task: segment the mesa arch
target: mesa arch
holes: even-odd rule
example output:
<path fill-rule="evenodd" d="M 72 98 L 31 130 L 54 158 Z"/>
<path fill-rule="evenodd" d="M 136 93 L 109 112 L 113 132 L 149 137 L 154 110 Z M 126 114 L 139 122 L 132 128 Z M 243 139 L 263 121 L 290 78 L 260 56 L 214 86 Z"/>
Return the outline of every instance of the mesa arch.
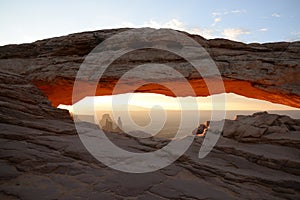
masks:
<path fill-rule="evenodd" d="M 285 42 L 258 44 L 246 44 L 223 39 L 218 39 L 206 40 L 200 36 L 184 33 L 194 39 L 205 48 L 218 67 L 223 79 L 226 92 L 231 92 L 248 97 L 265 100 L 272 102 L 300 108 L 300 85 L 299 81 L 300 73 L 300 42 Z M 42 90 L 55 107 L 59 104 L 72 104 L 72 93 L 74 81 L 78 70 L 86 55 L 90 52 L 100 43 L 107 38 L 126 29 L 113 29 L 79 33 L 37 41 L 29 44 L 13 45 L 8 45 L 0 47 L 0 65 L 2 70 L 11 71 L 18 74 L 24 75 Z M 114 85 L 123 73 L 134 66 L 148 62 L 165 63 L 172 66 L 182 73 L 189 81 L 194 89 L 197 96 L 207 96 L 209 94 L 204 81 L 196 72 L 181 59 L 167 52 L 162 52 L 158 53 L 150 49 L 135 52 L 135 56 L 126 56 L 122 57 L 112 64 L 106 74 L 100 81 L 95 95 L 110 95 Z M 141 88 L 136 92 L 151 92 L 172 95 L 168 90 L 157 85 L 147 85 Z M 161 80 L 164 81 L 172 81 L 172 83 L 180 88 L 181 82 L 174 80 Z M 128 85 L 121 86 L 124 93 L 128 91 Z M 89 81 L 85 80 L 81 80 L 88 88 L 89 86 Z M 85 91 L 82 91 L 81 97 L 85 97 Z M 185 96 L 184 90 L 181 96 Z"/>
<path fill-rule="evenodd" d="M 290 106 L 300 108 L 300 100 L 299 96 L 293 95 L 285 95 L 268 92 L 257 88 L 252 86 L 250 82 L 237 80 L 224 80 L 225 89 L 227 93 L 232 92 L 246 97 L 259 99 Z M 58 106 L 60 104 L 71 105 L 72 103 L 73 81 L 60 80 L 56 80 L 55 84 L 41 81 L 35 82 L 39 89 L 43 91 L 51 102 L 54 107 Z M 156 84 L 151 84 L 140 87 L 136 92 L 155 93 L 164 94 L 170 96 L 175 96 L 172 92 L 164 87 Z M 203 79 L 199 79 L 197 80 L 191 80 L 189 81 L 195 92 L 196 96 L 207 96 L 211 95 L 208 90 Z M 113 87 L 117 80 L 110 80 L 109 83 L 99 83 L 96 91 L 95 96 L 111 95 L 113 91 Z M 127 93 L 130 89 L 130 85 L 124 85 L 120 87 L 122 87 L 123 93 Z M 93 88 L 87 81 L 80 84 L 84 84 L 85 88 Z M 85 90 L 82 90 L 80 95 L 83 99 L 87 95 Z M 172 84 L 178 85 L 178 88 L 180 88 L 181 82 L 172 82 Z M 182 96 L 185 96 L 185 91 L 182 91 Z"/>

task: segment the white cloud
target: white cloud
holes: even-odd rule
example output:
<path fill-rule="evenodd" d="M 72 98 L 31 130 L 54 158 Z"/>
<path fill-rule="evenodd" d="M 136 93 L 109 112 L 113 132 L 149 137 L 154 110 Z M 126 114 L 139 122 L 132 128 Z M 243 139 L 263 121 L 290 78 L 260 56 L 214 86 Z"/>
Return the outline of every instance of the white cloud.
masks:
<path fill-rule="evenodd" d="M 214 22 L 219 23 L 217 22 L 221 22 L 221 18 L 219 17 L 220 18 L 216 18 L 215 17 Z"/>
<path fill-rule="evenodd" d="M 213 17 L 216 17 L 224 15 L 233 14 L 237 14 L 244 13 L 247 11 L 243 9 L 244 10 L 240 10 L 236 9 L 237 10 L 232 10 L 230 11 L 226 10 L 222 12 L 213 12 L 211 13 Z"/>
<path fill-rule="evenodd" d="M 153 20 L 148 21 L 150 22 L 146 22 L 145 21 L 144 26 L 148 27 L 157 28 L 169 28 L 179 30 L 185 31 L 186 29 L 186 28 L 183 22 L 182 22 L 177 19 L 172 19 L 164 23 L 160 23 Z"/>
<path fill-rule="evenodd" d="M 211 25 L 211 27 L 207 28 L 197 27 L 193 27 L 189 26 L 183 22 L 175 18 L 174 18 L 170 20 L 162 23 L 154 20 L 150 20 L 145 22 L 141 25 L 134 24 L 130 22 L 125 22 L 113 28 L 126 27 L 130 27 L 134 28 L 143 27 L 149 27 L 158 29 L 159 28 L 168 28 L 187 32 L 191 34 L 196 34 L 201 36 L 207 39 L 210 39 L 224 37 L 224 38 L 239 41 L 241 41 L 239 37 L 240 36 L 246 34 L 250 34 L 250 32 L 244 29 L 236 28 L 229 28 L 221 30 L 219 30 L 215 28 Z M 218 17 L 214 19 L 214 23 L 218 23 L 222 21 L 221 17 Z"/>
<path fill-rule="evenodd" d="M 244 11 L 241 10 L 232 10 L 231 13 L 240 13 Z"/>
<path fill-rule="evenodd" d="M 277 13 L 274 13 L 270 16 L 275 17 L 280 17 L 281 15 Z"/>
<path fill-rule="evenodd" d="M 172 19 L 164 23 L 160 23 L 156 21 L 152 20 L 148 21 L 149 22 L 144 22 L 143 27 L 160 28 L 169 28 L 173 29 L 187 32 L 191 34 L 195 34 L 200 35 L 205 38 L 208 39 L 210 39 L 215 38 L 213 29 L 209 29 L 205 28 L 204 29 L 196 27 L 189 27 L 181 21 L 177 19 Z M 137 26 L 132 26 L 135 27 Z"/>
<path fill-rule="evenodd" d="M 137 27 L 137 26 L 130 22 L 123 22 L 121 26 L 122 27 L 132 27 L 133 28 Z"/>
<path fill-rule="evenodd" d="M 218 12 L 214 12 L 213 11 L 212 16 L 215 17 L 222 15 L 224 13 Z"/>
<path fill-rule="evenodd" d="M 126 21 L 126 22 L 121 23 L 121 25 L 111 26 L 106 28 L 116 28 L 123 27 L 134 28 L 145 27 L 149 27 L 157 29 L 162 28 L 167 28 L 184 31 L 189 32 L 190 29 L 187 28 L 184 23 L 179 20 L 175 18 L 163 23 L 158 22 L 154 20 L 150 20 L 145 22 L 142 24 L 138 25 L 131 22 Z"/>
<path fill-rule="evenodd" d="M 196 34 L 201 36 L 207 39 L 211 39 L 216 38 L 216 37 L 214 33 L 216 32 L 212 29 L 204 29 L 196 28 L 192 28 L 186 31 L 192 34 Z"/>
<path fill-rule="evenodd" d="M 259 31 L 264 32 L 268 31 L 268 28 L 263 28 L 259 29 Z"/>
<path fill-rule="evenodd" d="M 221 35 L 225 37 L 227 39 L 239 41 L 239 37 L 242 35 L 249 34 L 251 32 L 244 29 L 236 28 L 229 28 L 225 29 L 222 31 L 217 31 L 216 29 L 212 28 L 207 28 L 189 27 L 184 24 L 184 23 L 177 19 L 172 19 L 164 23 L 160 23 L 156 21 L 152 20 L 149 21 L 144 23 L 144 26 L 155 28 L 170 28 L 187 32 L 192 34 L 196 34 L 201 36 L 207 39 L 211 39 L 219 37 Z M 215 18 L 214 23 L 214 24 L 217 23 L 221 22 L 222 18 Z"/>
<path fill-rule="evenodd" d="M 236 28 L 227 28 L 229 29 L 224 29 L 221 34 L 226 38 L 232 40 L 239 40 L 239 38 L 241 35 L 250 34 L 250 32 L 244 29 Z"/>
<path fill-rule="evenodd" d="M 221 17 L 217 17 L 216 19 L 215 17 L 213 24 L 210 26 L 214 26 L 218 23 L 221 22 L 222 18 Z"/>
<path fill-rule="evenodd" d="M 300 32 L 294 31 L 295 32 L 291 32 L 291 36 L 292 37 L 288 38 L 288 41 L 292 42 L 295 41 L 300 41 Z"/>

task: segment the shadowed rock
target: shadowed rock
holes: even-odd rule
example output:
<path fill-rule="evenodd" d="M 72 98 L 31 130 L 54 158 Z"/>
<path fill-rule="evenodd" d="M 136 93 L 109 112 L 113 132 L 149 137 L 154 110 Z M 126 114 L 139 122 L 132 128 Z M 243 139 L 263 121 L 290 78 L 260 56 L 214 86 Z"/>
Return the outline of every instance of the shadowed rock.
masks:
<path fill-rule="evenodd" d="M 299 131 L 300 119 L 293 119 L 287 116 L 274 114 L 269 114 L 265 112 L 254 113 L 254 114 L 250 116 L 237 115 L 236 119 L 234 120 L 225 119 L 224 126 L 222 133 L 224 137 L 234 138 L 241 141 L 251 141 L 249 140 L 255 141 L 259 140 L 264 136 L 271 134 L 287 134 L 291 132 Z"/>
<path fill-rule="evenodd" d="M 0 199 L 130 199 L 272 199 L 297 199 L 300 194 L 300 177 L 299 120 L 294 120 L 288 117 L 261 113 L 255 114 L 249 117 L 243 116 L 237 116 L 237 126 L 247 125 L 266 130 L 260 138 L 256 133 L 251 143 L 242 143 L 238 140 L 225 137 L 221 137 L 217 144 L 206 158 L 199 160 L 198 153 L 204 138 L 197 138 L 187 152 L 171 165 L 155 172 L 143 174 L 129 174 L 110 169 L 92 157 L 83 145 L 78 136 L 69 112 L 52 107 L 46 97 L 37 88 L 22 76 L 6 72 L 0 72 L 0 84 L 1 88 L 0 107 Z M 154 138 L 140 139 L 131 137 L 125 134 L 115 134 L 107 132 L 107 136 L 117 145 L 129 151 L 140 153 L 154 151 L 167 144 L 168 140 Z M 97 130 L 98 126 L 83 122 L 78 124 L 88 132 Z M 283 127 L 287 128 L 287 132 L 275 131 L 275 127 Z M 225 130 L 233 126 L 230 122 L 225 126 Z M 239 137 L 246 134 L 241 130 L 237 135 Z M 235 133 L 229 136 L 235 138 Z M 247 138 L 253 135 L 240 138 Z"/>

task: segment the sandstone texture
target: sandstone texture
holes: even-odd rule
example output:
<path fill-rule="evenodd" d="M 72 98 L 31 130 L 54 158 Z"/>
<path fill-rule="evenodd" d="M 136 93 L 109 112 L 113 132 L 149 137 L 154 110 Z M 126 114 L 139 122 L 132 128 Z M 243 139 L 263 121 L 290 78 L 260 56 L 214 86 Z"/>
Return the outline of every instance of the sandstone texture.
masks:
<path fill-rule="evenodd" d="M 297 199 L 300 195 L 300 144 L 299 120 L 295 120 L 285 116 L 272 115 L 265 113 L 259 113 L 249 117 L 239 115 L 235 121 L 226 121 L 223 134 L 210 154 L 202 160 L 197 157 L 204 138 L 197 137 L 187 152 L 171 165 L 155 172 L 143 174 L 132 174 L 120 172 L 107 167 L 90 155 L 81 142 L 68 111 L 52 107 L 50 102 L 40 90 L 23 76 L 9 72 L 1 71 L 0 76 L 1 93 L 0 98 L 0 199 L 7 199 L 223 199 Z M 156 138 L 142 139 L 135 139 L 127 135 L 107 132 L 107 136 L 116 144 L 125 149 L 135 152 L 147 152 L 154 151 L 165 145 L 168 141 Z M 80 126 L 85 129 L 87 133 L 94 131 L 99 127 L 88 123 L 81 123 Z M 247 132 L 248 129 L 256 131 Z M 208 129 L 207 134 L 212 134 Z"/>
<path fill-rule="evenodd" d="M 275 114 L 269 114 L 266 112 L 259 112 L 261 113 L 256 113 L 251 116 L 238 115 L 235 120 L 231 120 L 225 119 L 223 133 L 221 134 L 225 137 L 234 138 L 240 141 L 260 141 L 266 137 L 271 134 L 277 133 L 280 135 L 288 134 L 294 131 L 300 131 L 300 119 L 293 119 L 288 116 L 283 116 Z"/>
<path fill-rule="evenodd" d="M 55 108 L 58 104 L 71 104 L 74 81 L 78 70 L 87 55 L 100 43 L 116 34 L 131 29 L 113 29 L 81 33 L 38 41 L 30 44 L 0 46 L 0 199 L 214 199 L 297 199 L 300 195 L 300 123 L 298 119 L 263 112 L 247 116 L 237 116 L 237 120 L 224 120 L 225 125 L 220 138 L 211 152 L 203 159 L 197 158 L 202 145 L 204 134 L 214 134 L 212 125 L 219 122 L 205 124 L 196 131 L 200 137 L 196 136 L 191 146 L 176 162 L 165 168 L 154 172 L 142 174 L 130 174 L 111 169 L 94 158 L 83 145 L 77 133 L 73 120 L 68 111 Z M 299 71 L 299 54 L 300 42 L 287 43 L 245 44 L 222 39 L 206 40 L 200 36 L 183 33 L 195 40 L 207 50 L 219 69 L 223 78 L 226 91 L 292 106 L 300 108 Z M 203 79 L 192 67 L 181 58 L 168 52 L 149 49 L 143 49 L 118 58 L 104 74 L 98 85 L 96 95 L 111 94 L 114 85 L 125 72 L 134 67 L 148 62 L 169 64 L 187 78 L 198 96 L 205 96 L 209 94 Z M 158 138 L 134 138 L 124 133 L 106 131 L 107 137 L 115 144 L 129 151 L 138 153 L 155 151 L 168 144 L 169 140 Z M 157 85 L 147 85 L 136 90 L 142 92 L 154 92 L 172 95 L 169 90 Z M 97 131 L 99 127 L 91 123 L 79 122 L 78 126 L 86 131 L 88 138 L 90 133 Z M 85 79 L 79 80 L 88 87 L 95 71 L 90 68 Z M 172 83 L 176 87 L 181 88 L 182 82 L 172 79 L 165 79 L 160 81 Z M 126 92 L 130 84 L 141 80 L 133 79 L 123 85 L 121 92 Z M 159 79 L 163 75 L 155 71 L 153 76 Z M 83 97 L 88 94 L 83 90 L 80 95 Z M 185 95 L 183 90 L 180 95 Z"/>
<path fill-rule="evenodd" d="M 217 66 L 223 78 L 226 91 L 236 93 L 245 96 L 283 104 L 300 108 L 300 87 L 299 83 L 300 71 L 300 42 L 285 42 L 258 44 L 256 43 L 248 44 L 222 39 L 217 39 L 207 40 L 199 36 L 184 33 L 204 47 Z M 8 45 L 0 47 L 0 63 L 1 69 L 21 75 L 34 83 L 45 93 L 54 106 L 56 106 L 61 103 L 66 104 L 72 104 L 72 91 L 77 72 L 80 66 L 86 57 L 97 45 L 116 34 L 129 30 L 131 29 L 113 29 L 79 33 L 59 37 L 37 41 L 29 44 L 13 45 Z M 114 86 L 120 77 L 126 72 L 136 66 L 147 63 L 160 63 L 167 64 L 180 72 L 190 83 L 194 89 L 197 96 L 208 96 L 209 92 L 203 79 L 193 67 L 183 59 L 178 56 L 168 52 L 155 49 L 141 49 L 122 56 L 114 61 L 109 68 L 104 74 L 99 82 L 95 95 L 104 95 L 111 94 Z M 141 87 L 136 91 L 140 92 L 154 92 L 169 95 L 174 95 L 168 90 L 158 85 L 149 85 Z M 93 67 L 87 72 L 87 78 L 81 81 L 89 88 L 89 81 L 95 79 Z M 183 83 L 178 80 L 169 80 L 164 78 L 161 82 L 171 82 L 179 91 Z M 132 79 L 127 82 L 123 83 L 123 88 L 120 92 L 127 92 L 131 82 L 136 82 L 140 80 Z M 161 72 L 154 71 L 152 77 L 161 77 Z M 142 29 L 139 31 L 158 31 L 153 29 Z M 88 95 L 85 91 L 81 91 L 81 97 Z M 181 90 L 179 95 L 186 96 L 185 91 Z M 161 34 L 158 38 L 166 37 L 166 35 Z M 117 45 L 125 41 L 116 41 Z M 134 41 L 134 36 L 127 36 Z M 169 77 L 165 73 L 163 77 Z"/>

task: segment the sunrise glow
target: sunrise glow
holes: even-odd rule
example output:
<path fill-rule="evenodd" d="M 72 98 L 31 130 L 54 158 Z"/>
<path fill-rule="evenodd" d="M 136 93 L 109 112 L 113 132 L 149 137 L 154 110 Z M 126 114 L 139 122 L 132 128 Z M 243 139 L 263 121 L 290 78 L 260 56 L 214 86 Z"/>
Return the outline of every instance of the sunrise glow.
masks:
<path fill-rule="evenodd" d="M 119 97 L 114 99 L 114 96 L 104 96 L 86 97 L 72 106 L 70 105 L 64 105 L 60 104 L 57 108 L 65 109 L 69 110 L 71 113 L 75 112 L 79 114 L 91 114 L 95 108 L 96 111 L 111 111 L 113 106 L 115 110 L 121 109 L 125 109 L 128 101 L 121 101 L 124 100 L 129 99 L 128 104 L 128 110 L 147 110 L 152 108 L 158 106 L 166 110 L 180 110 L 182 106 L 186 109 L 192 109 L 196 107 L 189 104 L 196 102 L 198 110 L 212 110 L 212 98 L 216 98 L 222 95 L 225 95 L 226 102 L 215 102 L 215 104 L 219 104 L 224 106 L 225 110 L 299 110 L 299 109 L 285 105 L 277 104 L 266 101 L 249 98 L 239 95 L 233 93 L 219 94 L 206 97 L 179 97 L 175 98 L 159 94 L 149 93 L 130 93 L 126 94 L 115 95 Z M 223 106 L 218 106 L 221 108 Z"/>

